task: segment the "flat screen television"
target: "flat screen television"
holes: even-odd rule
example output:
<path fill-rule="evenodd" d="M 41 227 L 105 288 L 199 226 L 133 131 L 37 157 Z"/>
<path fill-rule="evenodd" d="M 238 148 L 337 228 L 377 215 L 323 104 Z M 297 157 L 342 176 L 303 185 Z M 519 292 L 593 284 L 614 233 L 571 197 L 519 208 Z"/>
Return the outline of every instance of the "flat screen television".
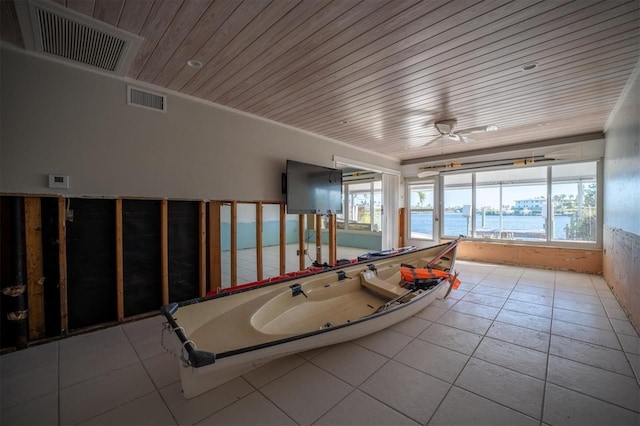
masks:
<path fill-rule="evenodd" d="M 287 160 L 286 167 L 286 175 L 284 180 L 286 191 L 287 214 L 331 214 L 342 213 L 342 171 L 340 170 L 291 160 Z"/>

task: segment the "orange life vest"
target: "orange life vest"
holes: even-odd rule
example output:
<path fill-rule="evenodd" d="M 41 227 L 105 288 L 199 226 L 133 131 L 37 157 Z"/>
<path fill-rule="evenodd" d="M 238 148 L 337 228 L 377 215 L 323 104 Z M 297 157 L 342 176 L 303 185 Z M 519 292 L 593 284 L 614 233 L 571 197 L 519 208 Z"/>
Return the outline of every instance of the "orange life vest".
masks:
<path fill-rule="evenodd" d="M 400 267 L 401 275 L 403 282 L 411 283 L 420 280 L 425 280 L 445 278 L 452 284 L 453 289 L 457 289 L 460 284 L 460 280 L 454 275 L 441 270 L 429 268 L 414 268 L 410 266 L 403 266 Z"/>

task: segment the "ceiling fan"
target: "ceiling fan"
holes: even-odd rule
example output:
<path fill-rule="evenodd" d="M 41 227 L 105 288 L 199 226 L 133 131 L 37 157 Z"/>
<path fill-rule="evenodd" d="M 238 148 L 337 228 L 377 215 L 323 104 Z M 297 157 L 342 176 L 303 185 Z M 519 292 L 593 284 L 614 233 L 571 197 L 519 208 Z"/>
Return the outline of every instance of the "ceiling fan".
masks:
<path fill-rule="evenodd" d="M 458 120 L 453 119 L 449 119 L 435 122 L 434 126 L 440 134 L 439 136 L 427 142 L 424 146 L 429 145 L 441 139 L 446 139 L 459 141 L 467 144 L 471 139 L 464 136 L 474 133 L 479 133 L 498 130 L 498 126 L 492 125 L 469 128 L 456 131 L 454 130 Z"/>

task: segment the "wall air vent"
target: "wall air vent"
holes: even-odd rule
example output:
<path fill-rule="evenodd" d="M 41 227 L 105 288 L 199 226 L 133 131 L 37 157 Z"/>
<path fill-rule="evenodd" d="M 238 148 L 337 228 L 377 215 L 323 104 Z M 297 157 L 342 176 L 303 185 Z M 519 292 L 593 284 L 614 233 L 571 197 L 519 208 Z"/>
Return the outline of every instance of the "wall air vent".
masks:
<path fill-rule="evenodd" d="M 142 41 L 142 38 L 54 3 L 38 0 L 16 1 L 16 10 L 21 26 L 26 49 L 52 56 L 62 60 L 84 65 L 110 73 L 124 76 Z"/>
<path fill-rule="evenodd" d="M 139 88 L 131 86 L 127 86 L 127 103 L 130 105 L 163 112 L 166 112 L 166 95 L 155 93 Z"/>

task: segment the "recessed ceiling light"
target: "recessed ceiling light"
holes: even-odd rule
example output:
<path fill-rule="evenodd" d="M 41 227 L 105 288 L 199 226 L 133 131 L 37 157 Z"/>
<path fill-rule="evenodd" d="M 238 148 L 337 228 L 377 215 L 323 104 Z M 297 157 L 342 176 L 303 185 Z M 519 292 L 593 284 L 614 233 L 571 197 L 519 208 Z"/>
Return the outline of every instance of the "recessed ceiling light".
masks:
<path fill-rule="evenodd" d="M 189 60 L 188 62 L 187 60 L 187 65 L 192 68 L 197 69 L 203 68 L 201 67 L 203 66 L 202 62 L 201 62 L 197 60 Z"/>
<path fill-rule="evenodd" d="M 530 71 L 536 69 L 539 65 L 539 63 L 537 62 L 531 62 L 521 66 L 521 70 L 524 71 Z"/>
<path fill-rule="evenodd" d="M 347 124 L 350 122 L 347 120 L 342 120 L 341 119 L 340 124 L 345 125 L 343 124 Z"/>

